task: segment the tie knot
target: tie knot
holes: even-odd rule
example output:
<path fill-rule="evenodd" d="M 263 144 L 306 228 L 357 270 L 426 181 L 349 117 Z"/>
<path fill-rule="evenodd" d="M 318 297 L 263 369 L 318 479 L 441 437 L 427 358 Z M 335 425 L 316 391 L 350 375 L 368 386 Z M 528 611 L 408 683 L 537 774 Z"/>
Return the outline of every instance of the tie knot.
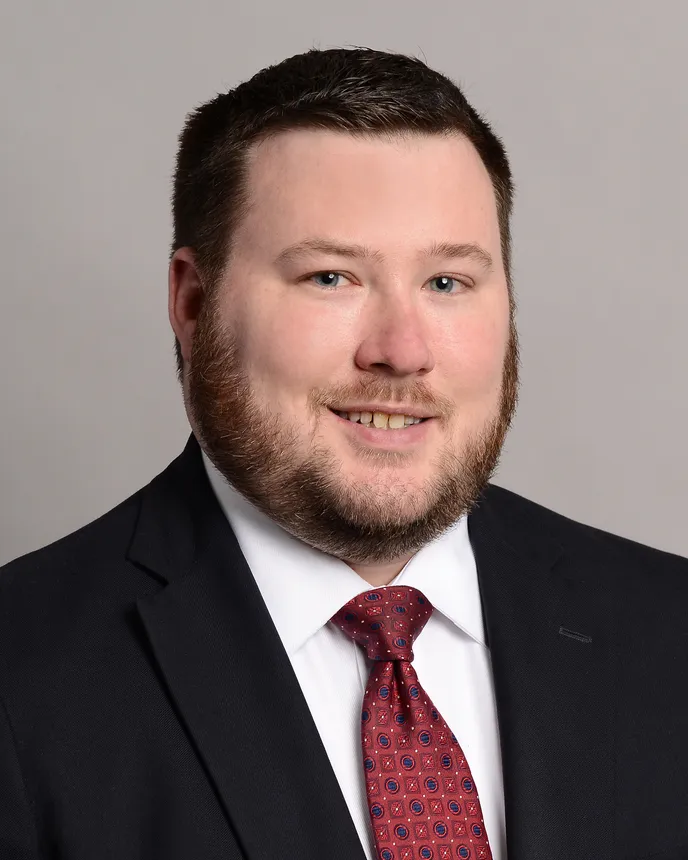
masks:
<path fill-rule="evenodd" d="M 422 630 L 433 611 L 430 601 L 417 589 L 407 586 L 390 586 L 367 591 L 350 600 L 333 616 L 332 621 L 354 640 L 365 647 L 369 658 L 376 660 L 413 660 L 412 646 L 414 639 Z"/>

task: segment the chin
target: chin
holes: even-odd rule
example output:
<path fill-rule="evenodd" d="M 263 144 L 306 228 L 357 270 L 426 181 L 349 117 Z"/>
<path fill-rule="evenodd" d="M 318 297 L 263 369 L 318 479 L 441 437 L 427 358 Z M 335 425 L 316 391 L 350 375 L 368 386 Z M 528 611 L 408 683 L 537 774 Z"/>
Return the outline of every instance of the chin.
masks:
<path fill-rule="evenodd" d="M 426 494 L 427 480 L 414 476 L 389 476 L 377 480 L 373 477 L 363 475 L 359 478 L 354 478 L 339 488 L 341 498 L 346 499 L 348 504 L 359 509 L 368 508 L 373 515 L 378 514 L 381 507 L 385 513 L 385 519 L 392 514 L 395 521 L 404 520 L 412 521 L 417 517 L 423 514 L 427 506 L 427 498 Z"/>
<path fill-rule="evenodd" d="M 383 456 L 376 461 L 372 458 L 368 461 L 361 463 L 360 461 L 352 465 L 345 461 L 342 462 L 341 473 L 343 477 L 342 484 L 346 483 L 347 488 L 355 492 L 364 486 L 377 493 L 382 494 L 416 491 L 421 491 L 434 476 L 432 470 L 428 468 L 426 464 L 412 463 L 402 461 L 394 462 L 393 458 Z"/>

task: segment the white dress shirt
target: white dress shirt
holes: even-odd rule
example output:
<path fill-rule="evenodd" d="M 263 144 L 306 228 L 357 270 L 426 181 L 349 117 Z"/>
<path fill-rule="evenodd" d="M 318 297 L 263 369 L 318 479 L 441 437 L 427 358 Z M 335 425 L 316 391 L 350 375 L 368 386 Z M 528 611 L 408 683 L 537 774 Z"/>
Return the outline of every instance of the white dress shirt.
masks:
<path fill-rule="evenodd" d="M 368 860 L 374 860 L 375 852 L 362 765 L 361 734 L 362 697 L 372 663 L 359 646 L 329 620 L 347 601 L 372 587 L 345 563 L 296 539 L 256 508 L 229 485 L 204 454 L 205 467 L 216 496 L 229 521 L 286 650 L 322 740 Z M 476 567 L 465 516 L 451 529 L 416 553 L 393 582 L 418 588 L 436 609 L 414 643 L 414 665 L 420 682 L 459 741 L 477 787 L 494 860 L 506 860 L 504 802 L 498 728 L 489 650 L 486 645 Z"/>

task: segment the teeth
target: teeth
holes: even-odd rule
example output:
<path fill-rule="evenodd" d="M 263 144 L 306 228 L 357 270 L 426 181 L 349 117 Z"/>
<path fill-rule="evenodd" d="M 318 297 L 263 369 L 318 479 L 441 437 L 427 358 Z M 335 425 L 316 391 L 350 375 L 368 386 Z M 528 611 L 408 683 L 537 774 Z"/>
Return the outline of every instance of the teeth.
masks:
<path fill-rule="evenodd" d="M 335 410 L 337 415 L 354 423 L 360 423 L 365 426 L 373 426 L 378 429 L 392 430 L 404 428 L 421 422 L 422 418 L 415 418 L 411 416 L 396 413 L 390 414 L 379 412 L 372 413 L 368 412 L 354 412 L 348 413 Z"/>

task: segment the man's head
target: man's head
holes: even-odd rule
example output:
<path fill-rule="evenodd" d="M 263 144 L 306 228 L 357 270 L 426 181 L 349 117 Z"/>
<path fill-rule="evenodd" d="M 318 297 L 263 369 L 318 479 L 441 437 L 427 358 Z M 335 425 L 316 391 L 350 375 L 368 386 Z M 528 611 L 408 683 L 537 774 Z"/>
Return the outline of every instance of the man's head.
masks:
<path fill-rule="evenodd" d="M 512 185 L 504 148 L 452 82 L 413 58 L 358 49 L 307 52 L 270 68 L 194 112 L 181 135 L 174 194 L 175 233 L 170 271 L 170 312 L 189 419 L 200 442 L 217 467 L 238 490 L 295 536 L 353 564 L 390 563 L 407 557 L 445 530 L 472 506 L 493 471 L 516 404 L 518 356 L 509 268 Z M 372 411 L 425 419 L 401 429 L 365 427 L 349 419 Z M 381 413 L 372 424 L 386 423 Z"/>

